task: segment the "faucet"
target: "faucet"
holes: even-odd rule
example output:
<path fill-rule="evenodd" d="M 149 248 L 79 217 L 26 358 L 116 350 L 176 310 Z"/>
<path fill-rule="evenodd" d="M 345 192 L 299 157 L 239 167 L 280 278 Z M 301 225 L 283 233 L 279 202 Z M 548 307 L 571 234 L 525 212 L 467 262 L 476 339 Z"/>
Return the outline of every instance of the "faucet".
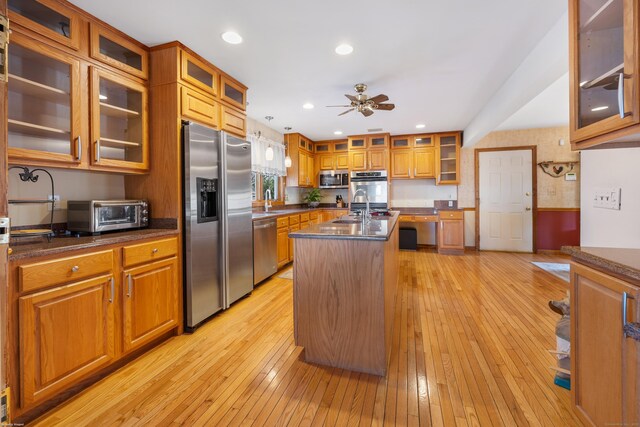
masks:
<path fill-rule="evenodd" d="M 368 194 L 367 194 L 366 190 L 360 188 L 355 191 L 355 192 L 353 196 L 353 202 L 355 202 L 356 198 L 360 192 L 362 192 L 365 198 L 366 202 L 366 206 L 364 214 L 362 216 L 362 225 L 364 226 L 368 221 L 370 214 L 370 210 Z"/>
<path fill-rule="evenodd" d="M 265 202 L 265 212 L 269 212 L 269 208 L 273 207 L 272 206 L 269 202 L 272 196 L 271 194 L 271 190 L 270 189 L 266 189 Z"/>

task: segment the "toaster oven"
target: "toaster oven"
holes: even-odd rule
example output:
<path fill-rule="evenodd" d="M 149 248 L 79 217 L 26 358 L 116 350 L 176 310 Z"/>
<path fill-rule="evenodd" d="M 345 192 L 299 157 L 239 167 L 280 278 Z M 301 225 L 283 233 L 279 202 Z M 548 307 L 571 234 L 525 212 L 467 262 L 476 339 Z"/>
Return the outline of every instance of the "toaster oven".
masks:
<path fill-rule="evenodd" d="M 147 227 L 149 215 L 148 206 L 147 202 L 143 200 L 91 200 L 89 201 L 69 201 L 67 206 L 68 210 L 68 215 L 67 226 L 68 230 L 96 234 L 107 231 L 123 230 Z"/>

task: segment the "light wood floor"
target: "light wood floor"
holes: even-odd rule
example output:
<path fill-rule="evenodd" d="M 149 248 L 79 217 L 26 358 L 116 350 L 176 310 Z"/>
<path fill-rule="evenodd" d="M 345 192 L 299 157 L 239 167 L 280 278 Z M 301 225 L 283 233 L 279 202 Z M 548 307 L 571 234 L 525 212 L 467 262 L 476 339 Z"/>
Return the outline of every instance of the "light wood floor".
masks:
<path fill-rule="evenodd" d="M 555 363 L 546 350 L 555 347 L 554 324 L 559 317 L 548 309 L 547 300 L 563 298 L 568 284 L 530 264 L 530 260 L 559 261 L 550 256 L 489 253 L 443 256 L 426 249 L 416 252 L 401 252 L 401 283 L 398 296 L 390 370 L 385 378 L 303 363 L 301 348 L 294 347 L 292 327 L 292 281 L 275 278 L 257 288 L 254 293 L 192 334 L 176 337 L 148 353 L 38 420 L 38 425 L 146 425 L 292 425 L 345 425 L 527 426 L 560 426 L 581 425 L 571 410 L 569 391 L 553 385 L 553 373 L 547 368 Z"/>

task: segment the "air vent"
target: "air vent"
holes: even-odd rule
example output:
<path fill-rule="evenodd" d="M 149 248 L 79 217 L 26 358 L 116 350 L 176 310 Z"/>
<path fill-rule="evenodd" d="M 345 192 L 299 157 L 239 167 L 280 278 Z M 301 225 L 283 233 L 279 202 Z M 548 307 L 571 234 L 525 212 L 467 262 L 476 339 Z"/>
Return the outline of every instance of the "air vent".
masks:
<path fill-rule="evenodd" d="M 371 129 L 368 129 L 367 132 L 381 132 L 384 130 L 381 128 L 375 128 Z"/>

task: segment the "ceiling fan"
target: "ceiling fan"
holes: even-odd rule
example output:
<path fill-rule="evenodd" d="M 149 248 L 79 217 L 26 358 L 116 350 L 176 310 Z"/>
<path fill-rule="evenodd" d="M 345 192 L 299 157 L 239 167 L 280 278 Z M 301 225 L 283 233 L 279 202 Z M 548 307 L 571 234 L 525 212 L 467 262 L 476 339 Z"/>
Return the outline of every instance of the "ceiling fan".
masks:
<path fill-rule="evenodd" d="M 347 94 L 344 95 L 352 102 L 348 105 L 340 105 L 326 106 L 329 107 L 344 107 L 349 109 L 339 114 L 341 116 L 355 110 L 361 113 L 366 117 L 367 117 L 373 114 L 375 110 L 384 110 L 389 111 L 395 108 L 395 104 L 384 104 L 382 103 L 389 100 L 388 96 L 381 94 L 370 98 L 364 93 L 367 89 L 367 85 L 361 83 L 355 85 L 354 88 L 357 93 L 355 96 Z"/>

